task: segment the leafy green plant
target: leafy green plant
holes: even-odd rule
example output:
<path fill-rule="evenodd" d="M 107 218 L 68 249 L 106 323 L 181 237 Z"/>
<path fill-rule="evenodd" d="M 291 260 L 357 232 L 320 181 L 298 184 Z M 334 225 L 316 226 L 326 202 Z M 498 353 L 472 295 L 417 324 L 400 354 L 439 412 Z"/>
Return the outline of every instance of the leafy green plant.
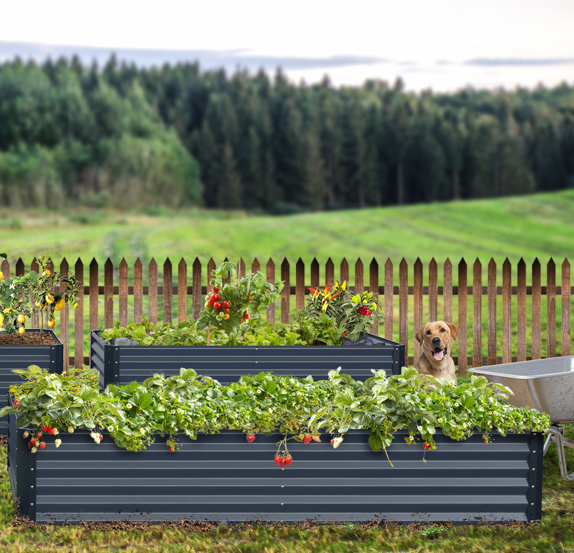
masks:
<path fill-rule="evenodd" d="M 440 527 L 433 526 L 429 526 L 419 531 L 420 535 L 428 537 L 432 539 L 433 538 L 437 536 L 440 532 L 444 531 L 444 528 Z"/>
<path fill-rule="evenodd" d="M 323 290 L 310 288 L 311 294 L 304 311 L 310 317 L 321 318 L 324 314 L 332 320 L 336 327 L 340 329 L 344 336 L 348 336 L 351 341 L 357 342 L 363 332 L 367 332 L 375 323 L 383 319 L 378 300 L 372 292 L 365 292 L 353 294 L 347 289 L 346 281 L 341 285 L 336 280 L 333 284 L 328 283 Z"/>
<path fill-rule="evenodd" d="M 78 371 L 77 377 L 49 373 L 33 365 L 27 371 L 13 370 L 26 381 L 10 388 L 14 403 L 0 411 L 0 417 L 9 413 L 17 414 L 17 425 L 31 429 L 30 449 L 34 450 L 45 432 L 60 434 L 61 430 L 89 429 L 95 442 L 100 444 L 105 429 L 118 446 L 134 451 L 143 449 L 154 441 L 154 434 L 168 435 L 167 443 L 172 453 L 177 450 L 177 436 L 180 431 L 193 440 L 200 433 L 215 433 L 224 430 L 239 430 L 245 432 L 247 441 L 252 442 L 258 433 L 282 432 L 283 437 L 277 444 L 275 463 L 283 469 L 293 461 L 287 446 L 289 439 L 303 442 L 320 441 L 321 428 L 332 435 L 331 444 L 337 449 L 344 441 L 344 435 L 351 429 L 370 429 L 369 444 L 374 451 L 386 450 L 391 444 L 397 431 L 405 429 L 409 432 L 406 442 L 413 445 L 418 437 L 424 441 L 424 449 L 435 449 L 434 435 L 438 426 L 448 436 L 456 440 L 466 439 L 478 429 L 483 432 L 486 445 L 490 440 L 489 433 L 494 429 L 504 435 L 508 432 L 545 431 L 550 423 L 548 415 L 525 408 L 516 408 L 505 402 L 509 390 L 503 386 L 489 384 L 484 377 L 472 377 L 471 383 L 456 387 L 450 384 L 441 385 L 435 379 L 421 379 L 413 369 L 403 369 L 402 375 L 387 378 L 381 370 L 365 382 L 356 381 L 338 371 L 330 371 L 328 381 L 314 382 L 311 376 L 303 379 L 266 373 L 241 377 L 238 382 L 223 386 L 211 378 L 198 376 L 192 369 L 181 369 L 180 375 L 167 378 L 157 374 L 140 384 L 133 382 L 126 386 L 111 385 L 103 392 L 98 392 L 98 371 L 86 368 Z"/>
<path fill-rule="evenodd" d="M 4 330 L 11 340 L 14 333 L 18 332 L 22 335 L 25 331 L 25 320 L 31 316 L 33 309 L 30 300 L 30 296 L 29 292 L 38 275 L 35 272 L 12 278 L 5 279 L 0 271 L 0 327 L 4 327 Z"/>
<path fill-rule="evenodd" d="M 214 278 L 209 282 L 213 287 L 212 291 L 206 296 L 205 309 L 201 312 L 198 322 L 198 329 L 213 328 L 224 330 L 230 334 L 245 321 L 249 320 L 250 316 L 249 311 L 256 315 L 260 312 L 266 310 L 269 306 L 280 298 L 280 293 L 283 287 L 283 281 L 272 284 L 268 283 L 265 276 L 260 272 L 254 274 L 250 272 L 240 279 L 236 279 L 236 265 L 230 262 L 225 262 L 212 272 Z M 224 283 L 224 281 L 228 276 L 230 274 L 230 283 Z"/>
<path fill-rule="evenodd" d="M 272 324 L 261 319 L 251 319 L 248 324 L 244 323 L 235 331 L 229 334 L 222 330 L 216 330 L 210 334 L 210 345 L 242 345 L 271 346 L 304 344 L 311 345 L 339 345 L 341 341 L 341 335 L 326 316 L 323 320 L 307 319 L 303 317 L 297 317 L 293 322 Z M 169 323 L 155 325 L 144 318 L 141 323 L 132 323 L 122 328 L 117 321 L 114 328 L 102 330 L 100 335 L 102 339 L 120 345 L 130 345 L 131 341 L 138 345 L 172 345 L 203 346 L 207 345 L 207 333 L 205 329 L 199 329 L 197 323 L 193 320 L 181 322 L 176 325 Z"/>

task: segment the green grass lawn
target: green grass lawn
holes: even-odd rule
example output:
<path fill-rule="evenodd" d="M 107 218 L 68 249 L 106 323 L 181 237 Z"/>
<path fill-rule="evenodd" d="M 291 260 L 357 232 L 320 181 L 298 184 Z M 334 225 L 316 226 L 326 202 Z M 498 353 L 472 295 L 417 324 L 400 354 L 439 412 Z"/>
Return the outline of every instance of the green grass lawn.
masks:
<path fill-rule="evenodd" d="M 91 529 L 75 526 L 62 527 L 46 526 L 28 527 L 12 523 L 15 514 L 6 465 L 6 448 L 0 449 L 2 471 L 0 475 L 0 552 L 75 552 L 157 552 L 270 553 L 275 552 L 304 553 L 327 552 L 331 553 L 372 552 L 456 552 L 475 553 L 498 552 L 508 553 L 529 552 L 545 552 L 562 553 L 574 551 L 574 484 L 563 481 L 559 476 L 556 447 L 553 443 L 544 461 L 543 513 L 541 524 L 525 528 L 478 526 L 453 526 L 436 533 L 434 539 L 427 537 L 420 527 L 393 526 L 382 529 L 368 529 L 357 525 L 325 526 L 308 529 L 293 527 L 266 527 L 254 528 L 221 526 L 210 531 L 198 532 L 186 531 L 176 527 L 152 527 L 137 530 L 103 529 Z M 570 471 L 574 469 L 574 451 L 567 450 Z M 574 426 L 566 429 L 567 436 L 574 439 Z"/>
<path fill-rule="evenodd" d="M 26 212 L 18 213 L 0 209 L 0 228 L 2 247 L 14 259 L 21 257 L 28 263 L 36 255 L 47 254 L 58 260 L 65 256 L 72 265 L 80 256 L 86 264 L 94 257 L 103 264 L 108 256 L 116 263 L 124 256 L 130 264 L 139 256 L 145 264 L 153 257 L 161 264 L 168 256 L 176 265 L 182 256 L 191 264 L 197 256 L 204 264 L 211 256 L 218 262 L 227 256 L 233 261 L 241 257 L 250 263 L 255 256 L 264 264 L 271 256 L 278 267 L 285 256 L 294 264 L 300 256 L 307 265 L 316 257 L 322 266 L 330 256 L 336 267 L 344 257 L 351 263 L 351 272 L 358 256 L 368 265 L 374 256 L 382 266 L 389 256 L 397 266 L 403 256 L 411 266 L 418 256 L 426 264 L 434 257 L 440 265 L 448 256 L 455 265 L 464 257 L 470 264 L 478 257 L 486 265 L 492 256 L 500 265 L 507 256 L 515 264 L 522 256 L 529 266 L 537 256 L 544 264 L 551 255 L 559 262 L 574 253 L 574 189 L 558 192 L 507 198 L 316 213 L 277 217 L 197 210 L 153 216 L 138 214 L 68 210 L 60 213 Z"/>

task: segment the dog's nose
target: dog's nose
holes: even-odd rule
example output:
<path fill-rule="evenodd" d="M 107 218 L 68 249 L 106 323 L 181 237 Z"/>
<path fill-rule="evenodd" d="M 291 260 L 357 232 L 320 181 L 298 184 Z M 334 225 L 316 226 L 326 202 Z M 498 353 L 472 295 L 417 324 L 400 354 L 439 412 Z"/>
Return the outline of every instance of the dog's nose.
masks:
<path fill-rule="evenodd" d="M 432 344 L 435 345 L 440 345 L 441 341 L 442 340 L 438 337 L 434 337 L 432 340 Z"/>

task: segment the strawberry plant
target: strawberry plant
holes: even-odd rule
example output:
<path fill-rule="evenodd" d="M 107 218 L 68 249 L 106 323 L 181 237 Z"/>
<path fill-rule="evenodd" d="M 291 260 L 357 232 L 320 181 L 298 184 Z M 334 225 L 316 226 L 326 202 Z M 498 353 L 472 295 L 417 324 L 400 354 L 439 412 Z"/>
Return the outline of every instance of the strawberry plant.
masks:
<path fill-rule="evenodd" d="M 72 432 L 77 428 L 89 429 L 96 445 L 105 440 L 104 429 L 118 446 L 134 451 L 144 449 L 154 441 L 156 433 L 167 437 L 167 447 L 172 454 L 178 450 L 177 438 L 180 432 L 194 440 L 199 433 L 213 433 L 229 430 L 242 431 L 250 442 L 260 433 L 269 434 L 279 431 L 283 436 L 277 443 L 275 463 L 283 469 L 294 461 L 286 446 L 289 440 L 301 441 L 308 447 L 323 447 L 318 444 L 310 445 L 323 429 L 332 436 L 331 445 L 336 449 L 344 445 L 344 436 L 351 429 L 370 429 L 369 444 L 374 451 L 388 450 L 398 430 L 408 430 L 407 443 L 423 442 L 422 453 L 437 448 L 434 437 L 438 427 L 454 440 L 464 440 L 479 430 L 486 442 L 492 441 L 489 433 L 495 430 L 504 435 L 508 432 L 546 431 L 550 424 L 548 415 L 526 408 L 517 408 L 506 403 L 510 390 L 502 385 L 489 384 L 484 377 L 473 376 L 470 383 L 457 386 L 447 383 L 442 385 L 431 377 L 420 379 L 414 369 L 404 369 L 400 376 L 386 377 L 383 370 L 361 383 L 338 371 L 330 371 L 329 380 L 314 382 L 310 376 L 304 379 L 263 373 L 253 376 L 243 376 L 236 382 L 224 387 L 211 378 L 198 376 L 192 369 L 181 369 L 180 375 L 167 378 L 157 374 L 140 384 L 133 382 L 125 386 L 111 385 L 103 392 L 98 391 L 99 377 L 97 371 L 87 368 L 77 371 L 76 376 L 52 374 L 32 365 L 28 370 L 13 370 L 25 380 L 22 384 L 10 387 L 13 404 L 0 410 L 0 417 L 10 413 L 17 415 L 17 424 L 28 432 L 30 450 L 35 453 L 43 448 L 45 434 L 57 435 L 56 448 L 65 440 L 65 431 Z"/>
<path fill-rule="evenodd" d="M 250 313 L 256 316 L 280 298 L 280 293 L 283 287 L 283 281 L 272 284 L 267 282 L 265 275 L 260 272 L 254 274 L 250 272 L 240 279 L 236 279 L 236 265 L 230 262 L 224 262 L 220 267 L 212 272 L 214 278 L 209 282 L 213 288 L 206 297 L 204 309 L 201 313 L 198 322 L 198 329 L 212 328 L 223 330 L 228 334 L 234 333 L 239 326 L 250 318 Z M 223 280 L 230 276 L 230 282 L 224 284 Z"/>

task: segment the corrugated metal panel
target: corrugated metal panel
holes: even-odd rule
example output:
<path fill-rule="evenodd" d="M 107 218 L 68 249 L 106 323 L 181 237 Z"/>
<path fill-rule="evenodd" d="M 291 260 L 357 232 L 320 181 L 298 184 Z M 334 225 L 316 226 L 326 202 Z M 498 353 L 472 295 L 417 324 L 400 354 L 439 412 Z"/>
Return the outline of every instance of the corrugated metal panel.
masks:
<path fill-rule="evenodd" d="M 541 483 L 537 479 L 542 467 L 542 435 L 496 435 L 493 444 L 484 445 L 479 434 L 464 442 L 454 442 L 441 434 L 437 436 L 438 449 L 427 453 L 424 464 L 422 444 L 408 446 L 403 439 L 404 433 L 399 433 L 388 452 L 395 469 L 390 466 L 383 452 L 373 453 L 367 443 L 368 432 L 350 431 L 340 449 L 334 450 L 329 443 L 289 444 L 294 463 L 283 471 L 273 463 L 278 435 L 258 436 L 255 442 L 248 444 L 243 434 L 235 432 L 199 436 L 194 443 L 183 436 L 181 450 L 170 455 L 162 438 L 145 451 L 134 453 L 116 447 L 107 434 L 100 445 L 95 444 L 85 432 L 63 433 L 61 448 L 55 449 L 51 435 L 48 447 L 35 455 L 37 521 L 120 520 L 174 520 L 181 519 L 242 521 L 256 519 L 293 521 L 307 519 L 352 521 L 386 518 L 402 522 L 417 520 L 449 520 L 474 523 L 477 517 L 493 520 L 532 520 L 540 517 Z"/>
<path fill-rule="evenodd" d="M 159 372 L 167 376 L 179 374 L 180 368 L 192 368 L 202 375 L 217 379 L 224 384 L 237 380 L 243 374 L 255 374 L 266 371 L 303 378 L 311 375 L 315 380 L 326 379 L 329 371 L 342 367 L 342 372 L 362 381 L 372 376 L 371 370 L 385 370 L 388 375 L 399 373 L 404 363 L 404 346 L 380 337 L 372 337 L 386 345 L 365 347 L 325 346 L 320 347 L 298 346 L 220 346 L 216 347 L 194 346 L 111 346 L 100 340 L 99 331 L 92 331 L 91 336 L 91 366 L 103 373 L 108 362 L 113 374 L 113 382 L 124 384 L 136 380 L 140 382 Z M 112 381 L 104 378 L 106 384 Z"/>
<path fill-rule="evenodd" d="M 12 346 L 0 345 L 0 409 L 7 405 L 7 393 L 11 384 L 18 384 L 22 382 L 21 378 L 12 373 L 12 369 L 26 369 L 31 365 L 36 365 L 51 372 L 61 373 L 63 369 L 63 345 L 58 339 L 58 344 L 50 345 L 22 345 Z M 0 419 L 0 434 L 6 434 L 8 422 L 7 416 Z M 44 334 L 57 338 L 52 330 L 44 330 Z M 37 328 L 25 331 L 28 333 L 38 333 Z"/>

